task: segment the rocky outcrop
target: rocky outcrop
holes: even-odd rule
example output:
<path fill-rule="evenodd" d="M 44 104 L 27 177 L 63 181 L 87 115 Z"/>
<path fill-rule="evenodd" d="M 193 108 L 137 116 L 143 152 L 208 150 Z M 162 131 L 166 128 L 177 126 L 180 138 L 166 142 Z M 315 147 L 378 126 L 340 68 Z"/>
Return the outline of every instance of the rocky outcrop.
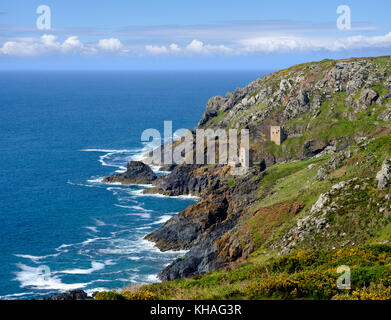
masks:
<path fill-rule="evenodd" d="M 376 101 L 379 97 L 379 96 L 374 90 L 370 89 L 363 89 L 361 93 L 359 98 L 356 102 L 356 106 L 358 107 L 360 111 L 362 111 L 366 109 L 371 105 L 376 102 Z"/>
<path fill-rule="evenodd" d="M 121 174 L 111 176 L 104 179 L 103 178 L 103 182 L 110 183 L 135 184 L 149 184 L 154 181 L 155 181 L 157 177 L 150 167 L 142 162 L 138 161 L 130 161 L 127 165 L 127 171 Z"/>
<path fill-rule="evenodd" d="M 349 180 L 340 182 L 332 186 L 330 190 L 321 194 L 318 199 L 311 207 L 309 214 L 297 220 L 296 224 L 272 247 L 280 250 L 280 254 L 285 254 L 299 248 L 306 248 L 333 249 L 364 242 L 371 237 L 370 229 L 375 225 L 382 227 L 386 226 L 389 222 L 389 216 L 391 213 L 391 199 L 390 194 L 379 193 L 375 191 L 376 187 L 375 179 L 371 178 L 354 178 Z M 383 167 L 376 177 L 377 180 L 382 182 L 381 187 L 390 171 L 389 163 L 385 163 Z"/>
<path fill-rule="evenodd" d="M 381 170 L 377 173 L 376 178 L 376 179 L 378 182 L 378 189 L 383 190 L 381 189 L 385 189 L 390 183 L 391 179 L 391 159 L 387 159 L 383 162 Z"/>
<path fill-rule="evenodd" d="M 349 159 L 352 155 L 350 151 L 341 151 L 333 156 L 323 165 L 319 168 L 316 177 L 317 180 L 320 181 L 327 179 L 328 174 L 340 168 L 346 164 L 347 159 Z"/>
<path fill-rule="evenodd" d="M 81 290 L 72 290 L 64 293 L 53 295 L 47 298 L 44 298 L 44 300 L 53 300 L 57 301 L 72 300 L 84 300 L 93 299 L 89 297 L 85 291 Z"/>

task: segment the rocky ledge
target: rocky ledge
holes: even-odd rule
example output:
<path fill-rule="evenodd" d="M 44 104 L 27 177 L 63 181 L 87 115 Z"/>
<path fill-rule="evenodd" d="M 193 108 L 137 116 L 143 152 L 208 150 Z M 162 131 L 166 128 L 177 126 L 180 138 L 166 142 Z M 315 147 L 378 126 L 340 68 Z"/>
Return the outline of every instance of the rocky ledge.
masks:
<path fill-rule="evenodd" d="M 111 183 L 134 184 L 149 184 L 158 178 L 157 177 L 150 167 L 142 162 L 138 161 L 130 161 L 127 165 L 127 171 L 121 174 L 113 175 L 109 177 L 104 178 L 102 182 Z"/>

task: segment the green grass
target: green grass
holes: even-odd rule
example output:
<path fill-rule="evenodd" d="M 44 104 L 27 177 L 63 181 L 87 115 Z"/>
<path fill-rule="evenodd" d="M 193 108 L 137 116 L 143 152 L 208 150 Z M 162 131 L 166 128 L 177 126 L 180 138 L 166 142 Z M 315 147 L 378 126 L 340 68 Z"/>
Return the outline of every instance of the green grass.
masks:
<path fill-rule="evenodd" d="M 233 269 L 221 270 L 188 279 L 180 279 L 168 282 L 158 283 L 141 286 L 130 295 L 125 290 L 124 296 L 137 298 L 148 293 L 151 298 L 164 300 L 171 299 L 218 299 L 222 300 L 239 299 L 325 299 L 338 298 L 339 294 L 346 298 L 354 298 L 356 291 L 361 290 L 373 283 L 389 286 L 391 282 L 391 246 L 385 245 L 375 245 L 373 246 L 351 247 L 338 250 L 306 250 L 298 251 L 282 257 L 270 257 L 265 260 L 243 264 Z M 337 267 L 345 264 L 351 268 L 351 280 L 352 286 L 350 290 L 338 290 L 337 285 L 337 279 L 341 274 L 337 273 Z M 119 299 L 120 297 L 104 293 L 109 298 Z M 384 293 L 378 289 L 378 293 Z M 138 290 L 143 294 L 137 294 Z"/>

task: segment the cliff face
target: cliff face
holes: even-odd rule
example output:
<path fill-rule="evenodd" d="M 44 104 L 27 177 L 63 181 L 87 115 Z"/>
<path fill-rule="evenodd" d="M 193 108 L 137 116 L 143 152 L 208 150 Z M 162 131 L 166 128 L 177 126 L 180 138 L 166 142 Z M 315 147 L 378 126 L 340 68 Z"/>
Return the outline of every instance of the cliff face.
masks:
<path fill-rule="evenodd" d="M 187 277 L 238 264 L 251 259 L 288 253 L 303 248 L 333 249 L 352 245 L 390 241 L 391 215 L 390 169 L 387 161 L 391 156 L 391 61 L 389 57 L 338 60 L 328 60 L 300 65 L 273 73 L 254 81 L 247 86 L 226 95 L 211 98 L 197 128 L 246 128 L 250 129 L 250 145 L 255 165 L 245 176 L 232 176 L 227 166 L 176 166 L 170 175 L 153 180 L 154 187 L 145 192 L 157 192 L 170 195 L 191 194 L 200 196 L 200 201 L 181 212 L 157 230 L 146 237 L 162 250 L 179 249 L 189 250 L 183 258 L 175 261 L 160 273 L 160 278 L 166 280 Z M 270 141 L 270 126 L 282 126 L 287 138 L 279 146 Z"/>
<path fill-rule="evenodd" d="M 146 239 L 155 242 L 158 248 L 162 250 L 168 250 L 189 249 L 189 251 L 184 259 L 179 259 L 163 270 L 159 275 L 162 280 L 172 280 L 178 278 L 188 277 L 197 274 L 202 274 L 216 269 L 222 267 L 226 264 L 226 259 L 219 255 L 219 250 L 217 243 L 221 237 L 234 227 L 245 213 L 250 204 L 256 200 L 257 196 L 257 186 L 262 177 L 250 172 L 248 175 L 237 180 L 238 186 L 234 185 L 229 185 L 225 182 L 221 180 L 213 180 L 212 184 L 202 192 L 200 201 L 176 215 L 160 228 L 146 237 Z M 230 258 L 237 258 L 234 255 Z"/>

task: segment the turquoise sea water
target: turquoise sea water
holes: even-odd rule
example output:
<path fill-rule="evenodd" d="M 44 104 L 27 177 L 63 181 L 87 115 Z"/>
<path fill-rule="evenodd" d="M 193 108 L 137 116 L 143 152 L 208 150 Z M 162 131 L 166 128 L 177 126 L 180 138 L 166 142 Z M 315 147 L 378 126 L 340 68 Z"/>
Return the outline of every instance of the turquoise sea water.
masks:
<path fill-rule="evenodd" d="M 204 111 L 208 97 L 224 94 L 261 76 L 264 72 L 70 72 L 0 72 L 0 149 L 1 155 L 0 178 L 0 299 L 29 299 L 77 288 L 92 292 L 97 290 L 119 288 L 132 283 L 146 283 L 156 281 L 156 273 L 184 252 L 161 252 L 142 238 L 178 212 L 197 200 L 186 197 L 172 198 L 139 194 L 143 186 L 104 185 L 100 179 L 123 169 L 127 161 L 135 159 L 142 154 L 144 146 L 140 141 L 142 131 L 154 127 L 163 133 L 163 120 L 172 120 L 174 128 L 194 128 Z"/>

